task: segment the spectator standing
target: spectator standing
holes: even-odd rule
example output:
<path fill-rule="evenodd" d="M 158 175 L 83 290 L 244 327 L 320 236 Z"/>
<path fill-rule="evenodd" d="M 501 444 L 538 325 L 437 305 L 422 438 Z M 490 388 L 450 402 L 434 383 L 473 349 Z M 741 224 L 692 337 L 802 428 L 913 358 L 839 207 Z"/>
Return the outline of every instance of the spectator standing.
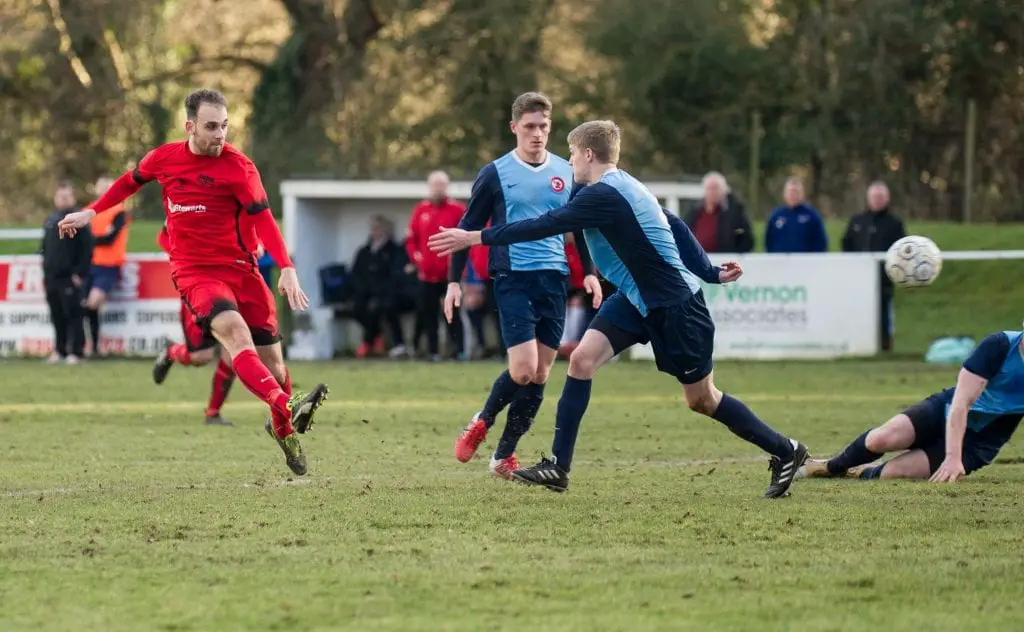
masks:
<path fill-rule="evenodd" d="M 895 242 L 906 235 L 904 224 L 890 209 L 891 193 L 884 182 L 877 181 L 870 184 L 867 190 L 867 209 L 860 212 L 851 218 L 842 239 L 842 251 L 847 252 L 885 252 Z M 893 308 L 894 286 L 892 282 L 884 272 L 884 265 L 880 263 L 878 272 L 881 278 L 881 309 L 879 323 L 882 350 L 889 352 L 892 348 L 895 330 L 895 317 Z"/>
<path fill-rule="evenodd" d="M 809 253 L 826 252 L 828 248 L 828 240 L 823 221 L 818 211 L 805 201 L 804 184 L 800 178 L 793 177 L 787 180 L 784 190 L 784 205 L 775 209 L 768 220 L 765 237 L 765 250 L 769 253 Z"/>
<path fill-rule="evenodd" d="M 100 338 L 100 311 L 107 302 L 109 297 L 120 278 L 126 257 L 130 219 L 123 203 L 113 206 L 110 212 L 97 214 L 91 221 L 90 227 L 94 242 L 90 277 L 85 309 L 89 324 L 91 347 L 91 354 L 96 357 L 101 353 Z M 95 194 L 97 198 L 103 195 L 115 181 L 107 175 L 97 179 L 95 186 Z"/>
<path fill-rule="evenodd" d="M 93 246 L 92 232 L 87 230 L 78 231 L 74 237 L 60 238 L 58 224 L 67 214 L 78 211 L 72 185 L 66 181 L 58 185 L 54 195 L 54 211 L 46 218 L 41 248 L 45 293 L 55 334 L 54 349 L 48 359 L 51 364 L 64 361 L 71 365 L 79 363 L 84 352 L 85 334 L 83 324 L 86 285 L 89 280 Z"/>
<path fill-rule="evenodd" d="M 393 349 L 404 348 L 404 338 L 400 318 L 400 305 L 397 294 L 400 289 L 400 277 L 408 261 L 405 251 L 394 239 L 394 227 L 389 220 L 381 216 L 377 216 L 372 219 L 369 240 L 357 253 L 352 267 L 352 278 L 354 293 L 354 314 L 363 329 L 363 339 L 356 352 L 357 357 L 364 358 L 371 354 L 383 356 L 385 349 L 385 340 L 382 334 L 382 322 L 387 324 Z"/>
<path fill-rule="evenodd" d="M 705 175 L 702 181 L 704 192 L 704 199 L 693 206 L 683 219 L 707 253 L 747 253 L 753 250 L 754 242 L 750 222 L 743 205 L 730 191 L 726 179 L 721 173 L 713 171 Z"/>
<path fill-rule="evenodd" d="M 439 361 L 439 328 L 442 312 L 442 301 L 446 293 L 449 262 L 449 256 L 439 256 L 431 251 L 427 245 L 428 239 L 443 227 L 456 227 L 465 211 L 465 206 L 448 199 L 449 177 L 442 171 L 434 171 L 427 177 L 428 198 L 415 206 L 410 220 L 406 241 L 406 250 L 412 264 L 416 267 L 420 283 L 413 348 L 417 347 L 421 337 L 425 332 L 428 342 L 428 349 L 431 359 Z M 460 315 L 456 310 L 451 323 L 447 327 L 451 344 L 451 357 L 461 357 L 463 350 L 463 330 Z"/>

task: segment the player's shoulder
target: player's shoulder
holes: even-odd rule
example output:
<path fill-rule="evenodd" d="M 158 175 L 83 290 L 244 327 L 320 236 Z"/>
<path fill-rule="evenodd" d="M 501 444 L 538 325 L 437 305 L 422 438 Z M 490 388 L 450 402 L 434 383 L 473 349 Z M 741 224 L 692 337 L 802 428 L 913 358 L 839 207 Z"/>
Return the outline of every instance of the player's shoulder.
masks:
<path fill-rule="evenodd" d="M 986 335 L 976 346 L 967 362 L 983 358 L 993 361 L 996 359 L 1003 360 L 1011 349 L 1011 341 L 1015 339 L 1014 333 L 1019 335 L 1020 332 L 999 331 Z"/>
<path fill-rule="evenodd" d="M 179 141 L 160 145 L 150 150 L 143 159 L 150 163 L 157 161 L 171 159 L 184 155 L 186 148 L 187 141 Z"/>
<path fill-rule="evenodd" d="M 499 182 L 499 178 L 497 166 L 497 160 L 488 163 L 479 170 L 475 179 L 475 185 L 480 186 L 486 184 L 495 184 Z"/>
<path fill-rule="evenodd" d="M 255 169 L 255 163 L 242 151 L 228 143 L 225 143 L 224 148 L 221 153 L 221 157 L 226 159 L 226 163 L 236 165 L 246 169 Z"/>
<path fill-rule="evenodd" d="M 548 152 L 548 156 L 550 157 L 550 164 L 555 167 L 560 168 L 571 168 L 571 164 L 569 160 L 551 152 Z"/>

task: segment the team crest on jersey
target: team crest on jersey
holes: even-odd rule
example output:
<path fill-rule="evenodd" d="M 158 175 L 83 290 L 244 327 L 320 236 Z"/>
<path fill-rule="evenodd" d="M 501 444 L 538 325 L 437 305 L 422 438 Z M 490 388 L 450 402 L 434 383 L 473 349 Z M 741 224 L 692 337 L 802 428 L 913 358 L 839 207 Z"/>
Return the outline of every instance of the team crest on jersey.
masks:
<path fill-rule="evenodd" d="M 553 191 L 557 193 L 562 192 L 565 188 L 565 181 L 561 178 L 557 176 L 551 178 L 550 184 Z"/>

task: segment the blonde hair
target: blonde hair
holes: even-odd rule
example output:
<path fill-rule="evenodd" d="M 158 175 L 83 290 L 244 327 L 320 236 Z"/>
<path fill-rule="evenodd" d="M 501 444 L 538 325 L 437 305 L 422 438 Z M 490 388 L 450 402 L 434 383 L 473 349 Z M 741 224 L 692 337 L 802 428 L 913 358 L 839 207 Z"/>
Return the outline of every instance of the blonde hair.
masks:
<path fill-rule="evenodd" d="M 620 128 L 611 120 L 596 120 L 583 123 L 571 131 L 568 136 L 569 145 L 579 150 L 592 150 L 598 162 L 606 164 L 615 164 L 619 161 L 620 147 Z"/>

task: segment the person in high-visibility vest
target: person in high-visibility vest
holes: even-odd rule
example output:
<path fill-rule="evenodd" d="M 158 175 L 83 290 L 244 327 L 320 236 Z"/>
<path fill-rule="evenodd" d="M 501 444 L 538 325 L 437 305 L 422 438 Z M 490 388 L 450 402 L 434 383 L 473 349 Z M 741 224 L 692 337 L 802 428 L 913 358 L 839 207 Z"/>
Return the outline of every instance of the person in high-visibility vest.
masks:
<path fill-rule="evenodd" d="M 99 356 L 102 348 L 100 344 L 100 311 L 119 280 L 126 255 L 130 217 L 122 203 L 109 212 L 96 214 L 91 221 L 91 231 L 94 237 L 94 245 L 90 278 L 90 287 L 86 303 L 86 311 L 89 322 L 91 343 L 91 355 Z M 102 196 L 113 183 L 113 179 L 107 176 L 102 176 L 95 181 L 96 197 Z"/>

